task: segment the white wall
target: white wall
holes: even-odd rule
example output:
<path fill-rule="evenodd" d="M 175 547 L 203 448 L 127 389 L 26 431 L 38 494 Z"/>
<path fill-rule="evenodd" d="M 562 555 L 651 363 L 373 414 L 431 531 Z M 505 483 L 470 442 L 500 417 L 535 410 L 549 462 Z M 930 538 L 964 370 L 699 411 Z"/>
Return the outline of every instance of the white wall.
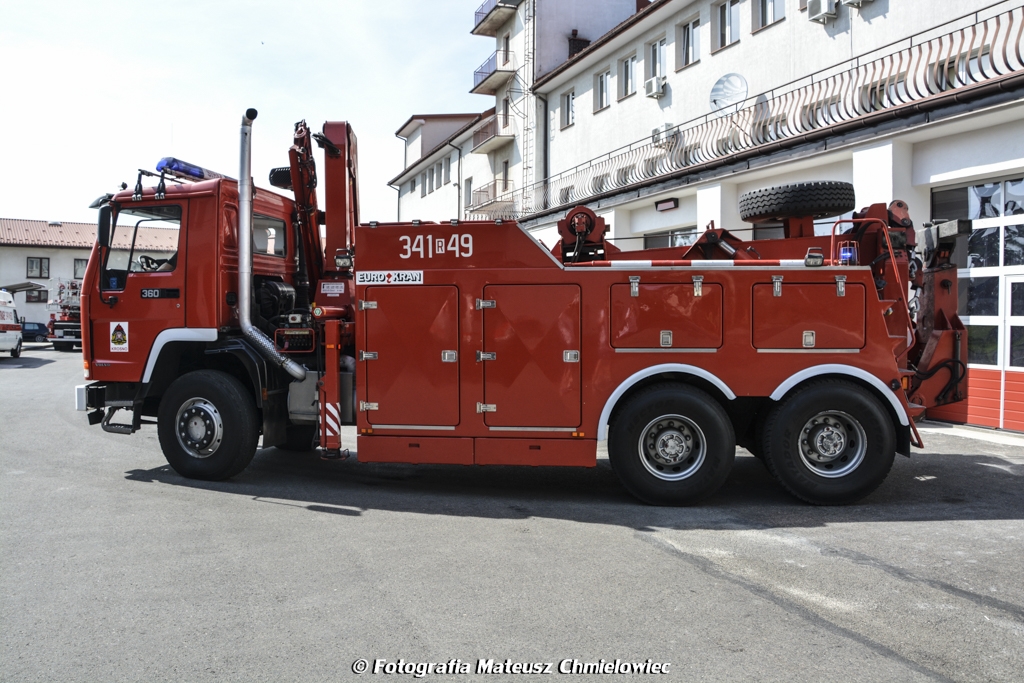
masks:
<path fill-rule="evenodd" d="M 549 72 L 568 60 L 568 41 L 573 29 L 578 30 L 578 37 L 595 41 L 615 26 L 635 14 L 637 0 L 602 0 L 598 2 L 591 0 L 537 0 L 538 36 L 535 75 L 540 76 Z"/>
<path fill-rule="evenodd" d="M 0 285 L 16 284 L 28 281 L 45 286 L 51 290 L 49 296 L 55 296 L 58 278 L 73 279 L 75 259 L 89 259 L 90 249 L 48 248 L 13 246 L 0 246 Z M 14 293 L 15 303 L 19 317 L 23 317 L 29 322 L 47 323 L 50 314 L 45 303 L 26 303 L 24 292 Z M 49 279 L 27 277 L 27 264 L 25 260 L 29 257 L 50 258 Z"/>
<path fill-rule="evenodd" d="M 765 93 L 827 68 L 992 4 L 987 0 L 875 0 L 858 9 L 840 5 L 838 19 L 824 26 L 807 20 L 807 14 L 798 10 L 798 0 L 785 0 L 785 19 L 752 34 L 753 0 L 742 0 L 740 41 L 712 54 L 711 1 L 689 2 L 679 0 L 652 14 L 650 19 L 582 61 L 568 73 L 540 87 L 549 96 L 556 124 L 551 135 L 551 175 L 639 140 L 663 123 L 678 125 L 711 114 L 710 93 L 717 80 L 728 73 L 738 73 L 747 80 L 749 96 Z M 633 52 L 637 54 L 637 94 L 618 101 L 614 96 L 610 107 L 595 113 L 592 106 L 594 75 L 610 67 L 613 72 L 613 92 L 619 92 L 618 62 Z M 659 100 L 643 96 L 645 46 L 662 35 L 667 39 L 667 94 Z M 696 17 L 700 20 L 700 61 L 677 71 L 676 26 Z M 576 124 L 570 128 L 558 130 L 560 96 L 572 88 L 576 96 Z"/>
<path fill-rule="evenodd" d="M 977 179 L 1006 175 L 1024 171 L 1024 118 L 1006 123 L 946 136 L 915 144 L 912 176 L 914 185 L 937 186 L 968 182 Z"/>

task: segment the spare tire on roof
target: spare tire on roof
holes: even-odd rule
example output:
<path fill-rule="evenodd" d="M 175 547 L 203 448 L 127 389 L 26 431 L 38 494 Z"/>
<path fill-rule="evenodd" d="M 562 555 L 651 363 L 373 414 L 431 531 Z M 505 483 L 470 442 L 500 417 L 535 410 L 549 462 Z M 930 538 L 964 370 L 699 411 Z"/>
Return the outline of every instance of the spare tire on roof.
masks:
<path fill-rule="evenodd" d="M 840 215 L 852 211 L 856 208 L 854 188 L 851 183 L 835 181 L 819 181 L 778 186 L 754 191 L 742 194 L 739 199 L 739 210 L 741 219 L 747 222 L 761 222 L 803 217 L 826 218 Z"/>

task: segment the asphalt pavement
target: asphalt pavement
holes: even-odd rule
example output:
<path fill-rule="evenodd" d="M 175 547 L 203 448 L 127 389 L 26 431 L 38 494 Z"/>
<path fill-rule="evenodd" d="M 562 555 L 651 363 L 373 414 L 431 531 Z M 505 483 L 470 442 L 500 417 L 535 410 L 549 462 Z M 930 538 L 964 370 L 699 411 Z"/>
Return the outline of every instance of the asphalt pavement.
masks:
<path fill-rule="evenodd" d="M 696 508 L 655 508 L 638 503 L 621 489 L 603 457 L 592 469 L 379 465 L 337 462 L 270 449 L 260 451 L 248 470 L 228 483 L 183 480 L 166 466 L 152 426 L 131 437 L 104 433 L 74 410 L 73 387 L 83 382 L 79 355 L 31 344 L 20 359 L 0 358 L 0 681 L 295 681 L 410 680 L 917 681 L 1024 681 L 1024 436 L 931 424 L 925 431 L 926 449 L 898 459 L 886 483 L 864 502 L 846 507 L 811 507 L 786 495 L 757 460 L 743 452 L 722 491 Z M 613 668 L 618 674 L 570 673 Z M 528 674 L 505 673 L 523 662 Z"/>

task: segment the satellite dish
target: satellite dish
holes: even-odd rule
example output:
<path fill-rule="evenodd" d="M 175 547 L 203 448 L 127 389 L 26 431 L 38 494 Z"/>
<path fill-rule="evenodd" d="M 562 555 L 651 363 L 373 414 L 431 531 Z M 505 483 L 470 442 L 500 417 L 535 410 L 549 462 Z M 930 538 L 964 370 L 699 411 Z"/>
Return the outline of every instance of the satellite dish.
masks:
<path fill-rule="evenodd" d="M 730 73 L 720 78 L 713 87 L 710 96 L 710 106 L 712 111 L 720 111 L 730 106 L 739 104 L 747 98 L 748 86 L 744 77 L 735 73 Z"/>

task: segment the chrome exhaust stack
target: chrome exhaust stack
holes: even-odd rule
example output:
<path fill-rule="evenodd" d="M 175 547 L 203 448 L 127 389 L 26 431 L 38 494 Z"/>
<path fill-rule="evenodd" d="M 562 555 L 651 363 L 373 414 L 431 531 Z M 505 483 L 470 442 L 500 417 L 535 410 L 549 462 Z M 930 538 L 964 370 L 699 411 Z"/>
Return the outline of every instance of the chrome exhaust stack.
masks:
<path fill-rule="evenodd" d="M 238 238 L 239 260 L 238 269 L 239 273 L 238 296 L 239 316 L 242 334 L 250 341 L 267 360 L 282 368 L 297 381 L 305 381 L 307 372 L 302 366 L 279 353 L 270 339 L 251 324 L 252 270 L 252 211 L 253 187 L 251 173 L 251 140 L 252 124 L 257 116 L 257 110 L 249 108 L 243 116 L 241 127 L 240 168 L 238 186 L 239 199 Z"/>

